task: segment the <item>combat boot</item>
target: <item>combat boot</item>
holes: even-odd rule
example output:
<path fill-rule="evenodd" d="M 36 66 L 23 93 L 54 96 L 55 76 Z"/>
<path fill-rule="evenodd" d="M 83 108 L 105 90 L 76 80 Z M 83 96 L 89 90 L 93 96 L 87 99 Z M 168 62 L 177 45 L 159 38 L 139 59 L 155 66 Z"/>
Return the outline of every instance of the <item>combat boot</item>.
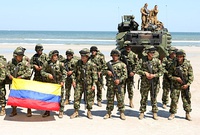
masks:
<path fill-rule="evenodd" d="M 70 120 L 71 119 L 75 118 L 79 116 L 78 110 L 73 111 L 75 112 L 70 116 Z"/>
<path fill-rule="evenodd" d="M 42 116 L 42 117 L 46 117 L 50 116 L 50 111 L 45 111 L 45 112 Z"/>
<path fill-rule="evenodd" d="M 64 104 L 64 105 L 68 105 L 69 104 L 69 100 L 67 98 Z"/>
<path fill-rule="evenodd" d="M 138 118 L 141 120 L 144 118 L 144 114 L 145 113 L 141 112 Z"/>
<path fill-rule="evenodd" d="M 121 120 L 125 120 L 126 118 L 124 112 L 122 112 L 121 110 L 120 115 Z"/>
<path fill-rule="evenodd" d="M 92 114 L 90 110 L 88 110 L 87 115 L 87 116 L 89 119 L 93 119 L 93 118 Z"/>
<path fill-rule="evenodd" d="M 158 118 L 157 113 L 153 113 L 153 118 L 154 120 L 158 120 Z"/>
<path fill-rule="evenodd" d="M 130 108 L 134 108 L 133 101 L 133 99 L 130 99 L 129 104 Z"/>
<path fill-rule="evenodd" d="M 191 117 L 189 113 L 186 113 L 186 120 L 191 121 L 192 121 Z"/>
<path fill-rule="evenodd" d="M 111 117 L 111 111 L 108 111 L 106 115 L 105 114 L 104 119 L 112 118 Z"/>
<path fill-rule="evenodd" d="M 169 115 L 168 120 L 173 120 L 175 118 L 175 114 L 170 114 L 170 117 Z"/>
<path fill-rule="evenodd" d="M 31 117 L 32 115 L 31 109 L 29 107 L 27 110 L 27 117 Z"/>
<path fill-rule="evenodd" d="M 164 103 L 162 107 L 164 108 L 162 109 L 164 109 L 168 108 L 167 107 L 166 103 L 165 105 Z"/>
<path fill-rule="evenodd" d="M 63 118 L 63 112 L 60 111 L 58 116 L 59 118 Z"/>
<path fill-rule="evenodd" d="M 102 105 L 100 101 L 98 101 L 97 105 L 100 107 L 102 107 Z"/>
<path fill-rule="evenodd" d="M 12 111 L 10 115 L 8 116 L 13 117 L 16 115 L 17 115 L 17 111 L 16 108 L 18 107 L 12 107 Z"/>
<path fill-rule="evenodd" d="M 4 116 L 6 114 L 5 107 L 6 106 L 2 106 L 1 113 L 0 111 L 0 116 Z"/>

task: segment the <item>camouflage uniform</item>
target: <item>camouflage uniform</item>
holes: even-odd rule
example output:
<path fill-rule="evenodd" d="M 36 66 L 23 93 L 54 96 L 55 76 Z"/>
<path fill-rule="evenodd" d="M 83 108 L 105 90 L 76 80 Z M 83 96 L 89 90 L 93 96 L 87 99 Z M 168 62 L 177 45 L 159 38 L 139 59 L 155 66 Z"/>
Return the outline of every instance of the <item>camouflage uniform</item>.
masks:
<path fill-rule="evenodd" d="M 4 56 L 1 55 L 0 58 L 0 104 L 2 108 L 1 109 L 0 116 L 2 116 L 6 114 L 5 110 L 6 102 L 6 91 L 5 86 L 6 72 L 6 58 L 5 60 Z"/>
<path fill-rule="evenodd" d="M 130 103 L 129 104 L 131 108 L 135 107 L 133 105 L 133 96 L 134 92 L 133 91 L 134 81 L 135 67 L 137 64 L 138 59 L 137 55 L 133 52 L 131 51 L 131 47 L 129 46 L 130 42 L 131 41 L 125 41 L 124 45 L 127 50 L 122 51 L 121 59 L 123 63 L 124 62 L 126 64 L 127 70 L 128 75 L 127 73 L 127 75 L 128 77 L 125 82 L 125 86 L 124 93 L 126 93 L 126 86 L 127 88 L 128 93 L 128 97 L 130 101 Z"/>
<path fill-rule="evenodd" d="M 44 63 L 43 66 L 42 71 L 41 69 L 41 74 L 44 78 L 45 83 L 46 82 L 58 84 L 64 84 L 66 75 L 66 71 L 64 67 L 64 63 L 63 63 L 58 60 L 59 54 L 60 53 L 56 50 L 54 50 L 49 53 L 49 60 Z M 59 114 L 58 117 L 61 118 L 63 117 L 64 105 L 64 89 L 62 86 L 61 91 L 60 108 Z M 46 117 L 50 115 L 50 111 L 46 111 L 43 115 L 43 117 Z M 57 60 L 53 59 L 55 55 L 57 55 Z M 53 77 L 52 79 L 48 76 L 52 76 Z"/>
<path fill-rule="evenodd" d="M 107 113 L 104 117 L 104 119 L 110 118 L 111 116 L 111 112 L 113 111 L 114 107 L 114 100 L 115 94 L 117 99 L 118 105 L 118 109 L 120 112 L 120 118 L 123 120 L 125 120 L 125 116 L 124 113 L 125 109 L 124 102 L 124 83 L 127 78 L 127 72 L 126 65 L 122 62 L 119 60 L 120 54 L 121 53 L 117 50 L 115 49 L 113 50 L 112 50 L 110 55 L 113 57 L 113 60 L 109 61 L 107 64 L 107 66 L 104 72 L 105 75 L 106 73 L 106 77 L 107 95 L 107 108 L 106 106 Z M 109 68 L 108 65 L 108 63 L 111 63 L 112 66 L 114 71 L 113 72 L 114 73 L 115 71 L 116 75 L 116 79 L 114 80 L 113 76 L 108 74 L 111 72 L 112 72 Z M 119 81 L 119 84 L 116 84 L 116 81 Z M 114 58 L 117 57 L 116 59 Z"/>
<path fill-rule="evenodd" d="M 8 73 L 7 71 L 7 76 L 12 80 L 13 76 L 15 78 L 27 79 L 30 79 L 31 75 L 31 71 L 30 64 L 26 61 L 23 60 L 23 56 L 22 59 L 19 61 L 18 62 L 17 58 L 24 55 L 24 51 L 21 49 L 19 48 L 15 50 L 13 54 L 14 58 L 10 61 L 8 62 L 7 67 Z M 17 115 L 17 113 L 16 106 L 12 106 L 13 109 L 10 115 L 10 117 L 12 117 L 16 115 Z M 27 112 L 27 116 L 30 117 L 32 116 L 31 111 L 31 109 L 28 109 Z"/>
<path fill-rule="evenodd" d="M 188 114 L 192 111 L 191 106 L 191 94 L 189 90 L 189 88 L 194 79 L 192 65 L 191 67 L 190 61 L 185 58 L 186 55 L 184 51 L 185 50 L 179 49 L 176 54 L 177 60 L 172 63 L 174 64 L 170 67 L 169 72 L 169 77 L 173 82 L 173 89 L 170 96 L 171 96 L 171 101 L 169 113 L 170 111 L 171 115 L 169 116 L 169 120 L 173 119 L 175 116 L 176 111 L 177 113 L 177 105 L 179 98 L 180 92 L 183 103 L 183 107 L 186 113 L 186 119 L 190 121 L 191 119 L 190 115 Z M 184 78 L 181 78 L 179 71 L 182 73 L 182 77 Z M 180 57 L 182 57 L 182 61 L 180 61 Z M 188 90 L 188 96 L 187 93 L 187 88 Z M 185 83 L 184 81 L 185 78 Z"/>
<path fill-rule="evenodd" d="M 102 97 L 103 79 L 103 77 L 102 73 L 105 68 L 106 64 L 105 57 L 98 49 L 96 46 L 92 46 L 90 49 L 91 54 L 90 56 L 90 60 L 96 64 L 97 66 L 97 71 L 98 81 L 96 82 L 97 90 L 97 103 L 99 107 L 103 106 L 101 105 Z M 95 53 L 97 54 L 92 54 L 94 53 L 97 52 Z M 95 52 L 93 52 L 94 50 Z"/>
<path fill-rule="evenodd" d="M 141 95 L 140 108 L 140 114 L 139 119 L 143 119 L 144 115 L 144 113 L 146 110 L 146 108 L 148 96 L 149 91 L 150 91 L 153 117 L 156 121 L 157 119 L 157 114 L 158 110 L 157 105 L 157 100 L 156 98 L 159 91 L 159 85 L 160 85 L 159 81 L 159 77 L 162 76 L 163 72 L 163 69 L 160 60 L 157 58 L 153 57 L 154 52 L 155 54 L 155 50 L 154 46 L 148 46 L 147 48 L 146 46 L 147 56 L 145 56 L 140 59 L 138 64 L 136 68 L 137 74 L 139 74 L 141 77 L 140 91 Z M 153 82 L 153 91 L 152 90 L 151 83 L 150 81 L 152 80 Z M 151 67 L 152 73 L 150 70 Z M 149 76 L 151 76 L 151 79 L 150 78 Z M 149 69 L 148 67 L 149 64 Z M 152 92 L 154 91 L 154 93 Z"/>
<path fill-rule="evenodd" d="M 170 79 L 168 77 L 168 71 L 172 64 L 175 59 L 176 48 L 174 47 L 170 47 L 168 53 L 169 51 L 169 56 L 168 56 L 164 58 L 163 57 L 162 65 L 165 70 L 165 72 L 163 76 L 163 82 L 162 84 L 163 90 L 162 99 L 163 107 L 165 110 L 167 106 L 166 105 L 168 104 L 169 100 L 169 93 L 171 89 L 172 91 L 172 83 Z"/>
<path fill-rule="evenodd" d="M 38 44 L 35 46 L 35 50 L 37 53 L 33 55 L 30 61 L 30 63 L 34 73 L 35 73 L 34 75 L 34 79 L 32 80 L 40 81 L 44 81 L 43 77 L 41 75 L 41 70 L 37 70 L 35 66 L 39 66 L 37 67 L 42 68 L 43 65 L 47 60 L 48 59 L 47 54 L 46 54 L 42 52 L 43 50 L 43 46 L 41 44 Z M 39 53 L 41 50 L 41 54 Z"/>
<path fill-rule="evenodd" d="M 30 65 L 30 60 L 28 56 L 24 55 L 23 57 L 23 61 L 27 61 Z M 20 50 L 22 50 L 24 54 L 26 49 L 26 48 L 20 46 L 15 49 Z"/>
<path fill-rule="evenodd" d="M 86 109 L 88 109 L 87 116 L 90 119 L 92 119 L 92 116 L 91 111 L 94 99 L 95 82 L 97 81 L 97 68 L 95 64 L 89 60 L 90 51 L 86 48 L 85 48 L 78 52 L 81 54 L 81 60 L 78 60 L 75 66 L 74 71 L 72 76 L 73 86 L 75 91 L 74 96 L 74 107 L 75 111 L 74 112 L 70 117 L 71 119 L 79 116 L 78 111 L 80 107 L 81 98 L 83 93 L 84 93 L 84 100 L 85 100 L 86 104 Z M 85 87 L 85 91 L 84 91 L 84 85 Z M 86 93 L 85 94 L 84 92 L 86 91 Z M 86 94 L 86 98 L 85 96 Z M 86 61 L 83 61 L 84 60 Z"/>
<path fill-rule="evenodd" d="M 65 68 L 67 72 L 72 71 L 72 74 L 75 67 L 75 65 L 78 60 L 78 58 L 73 56 L 74 55 L 74 51 L 70 49 L 69 48 L 66 52 L 66 56 L 68 57 L 68 55 L 71 55 L 71 59 L 66 58 L 66 59 L 62 61 L 64 64 Z M 67 77 L 65 83 L 65 105 L 68 104 L 69 104 L 70 95 L 71 91 L 72 81 L 72 75 L 67 75 Z"/>

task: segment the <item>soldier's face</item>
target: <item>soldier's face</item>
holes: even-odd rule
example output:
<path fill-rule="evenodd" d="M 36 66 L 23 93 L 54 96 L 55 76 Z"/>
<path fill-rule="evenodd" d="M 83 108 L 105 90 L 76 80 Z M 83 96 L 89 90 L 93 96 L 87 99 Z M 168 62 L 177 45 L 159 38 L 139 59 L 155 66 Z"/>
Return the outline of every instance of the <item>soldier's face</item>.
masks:
<path fill-rule="evenodd" d="M 131 47 L 129 46 L 127 46 L 126 49 L 127 52 L 130 52 L 131 51 Z"/>
<path fill-rule="evenodd" d="M 58 60 L 58 55 L 56 54 L 55 53 L 52 57 L 52 61 L 54 62 Z"/>
<path fill-rule="evenodd" d="M 23 55 L 17 55 L 16 58 L 17 62 L 21 62 L 23 58 Z"/>
<path fill-rule="evenodd" d="M 177 55 L 177 59 L 179 63 L 182 63 L 184 59 L 184 56 L 182 55 Z"/>
<path fill-rule="evenodd" d="M 68 60 L 71 60 L 73 56 L 68 54 L 67 57 Z"/>
<path fill-rule="evenodd" d="M 113 54 L 112 57 L 113 61 L 117 61 L 119 58 L 120 57 L 116 54 Z"/>
<path fill-rule="evenodd" d="M 83 63 L 87 62 L 88 58 L 89 57 L 85 55 L 81 55 L 81 59 L 83 62 Z"/>
<path fill-rule="evenodd" d="M 42 50 L 37 50 L 37 54 L 41 55 L 42 54 Z"/>
<path fill-rule="evenodd" d="M 152 52 L 148 52 L 148 57 L 153 58 L 153 57 L 155 53 L 154 51 L 150 51 Z"/>
<path fill-rule="evenodd" d="M 94 57 L 97 53 L 96 51 L 92 51 L 91 53 Z"/>

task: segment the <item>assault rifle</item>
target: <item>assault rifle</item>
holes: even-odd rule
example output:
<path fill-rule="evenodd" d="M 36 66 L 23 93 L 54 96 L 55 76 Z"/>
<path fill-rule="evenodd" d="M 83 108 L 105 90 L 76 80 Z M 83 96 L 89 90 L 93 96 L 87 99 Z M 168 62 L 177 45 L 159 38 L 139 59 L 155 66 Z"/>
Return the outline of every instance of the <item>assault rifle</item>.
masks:
<path fill-rule="evenodd" d="M 65 67 L 66 71 L 69 72 L 70 71 L 66 62 Z M 70 76 L 66 76 L 70 78 L 71 78 L 71 74 Z"/>
<path fill-rule="evenodd" d="M 179 65 L 177 68 L 176 66 L 176 72 L 178 73 L 178 77 L 180 77 L 183 82 L 183 85 L 187 84 L 186 77 L 184 77 L 182 69 Z M 189 97 L 189 87 L 186 89 L 185 90 L 186 99 L 190 98 Z"/>
<path fill-rule="evenodd" d="M 112 65 L 111 62 L 107 62 L 107 66 L 110 71 L 112 72 L 113 76 L 113 77 L 114 82 L 117 78 L 118 80 L 118 77 L 115 71 L 114 70 Z M 117 85 L 118 93 L 121 94 L 121 86 L 119 85 Z"/>
<path fill-rule="evenodd" d="M 57 79 L 56 74 L 55 72 L 53 63 L 50 63 L 50 71 L 53 76 L 54 82 L 57 83 Z"/>
<path fill-rule="evenodd" d="M 17 65 L 14 69 L 13 76 L 15 78 L 19 77 L 18 76 L 19 68 Z"/>
<path fill-rule="evenodd" d="M 151 93 L 152 93 L 151 97 L 155 99 L 156 95 L 156 91 L 154 89 L 154 83 L 153 79 L 151 79 L 149 80 L 151 87 Z M 152 73 L 153 75 L 152 65 L 148 60 L 147 67 L 149 71 L 151 75 Z"/>
<path fill-rule="evenodd" d="M 83 67 L 81 70 L 81 76 L 83 77 L 82 81 L 83 85 L 84 96 L 85 108 L 86 110 L 87 108 L 87 88 L 86 75 L 86 71 Z"/>

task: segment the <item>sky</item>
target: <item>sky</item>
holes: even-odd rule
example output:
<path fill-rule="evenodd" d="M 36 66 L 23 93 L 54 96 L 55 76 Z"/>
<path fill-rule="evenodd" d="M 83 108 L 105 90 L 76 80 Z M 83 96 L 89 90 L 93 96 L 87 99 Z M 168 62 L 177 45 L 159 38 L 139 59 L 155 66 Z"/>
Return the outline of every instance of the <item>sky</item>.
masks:
<path fill-rule="evenodd" d="M 199 0 L 192 0 L 188 1 L 178 0 L 0 0 L 0 30 L 37 30 L 80 31 L 117 31 L 117 26 L 121 21 L 121 17 L 124 15 L 134 15 L 137 22 L 141 25 L 141 16 L 140 9 L 145 5 L 143 4 L 148 3 L 148 9 L 153 9 L 154 5 L 158 5 L 159 12 L 158 15 L 158 20 L 162 21 L 164 25 L 169 31 L 174 32 L 200 32 L 200 18 L 198 14 L 200 13 Z"/>

